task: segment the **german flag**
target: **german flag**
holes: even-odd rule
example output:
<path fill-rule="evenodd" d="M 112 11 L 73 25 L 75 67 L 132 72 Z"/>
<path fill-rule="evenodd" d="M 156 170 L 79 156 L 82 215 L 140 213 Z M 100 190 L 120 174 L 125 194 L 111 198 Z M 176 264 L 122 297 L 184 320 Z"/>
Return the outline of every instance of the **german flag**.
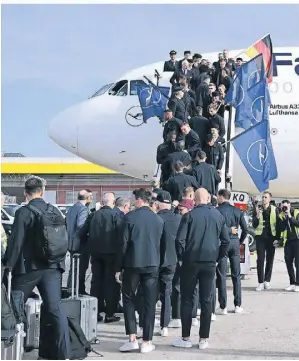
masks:
<path fill-rule="evenodd" d="M 249 58 L 253 58 L 262 53 L 263 57 L 266 71 L 266 75 L 268 79 L 268 83 L 272 82 L 273 72 L 273 51 L 271 38 L 269 33 L 268 35 L 267 35 L 263 38 L 255 43 L 251 46 L 245 51 Z"/>

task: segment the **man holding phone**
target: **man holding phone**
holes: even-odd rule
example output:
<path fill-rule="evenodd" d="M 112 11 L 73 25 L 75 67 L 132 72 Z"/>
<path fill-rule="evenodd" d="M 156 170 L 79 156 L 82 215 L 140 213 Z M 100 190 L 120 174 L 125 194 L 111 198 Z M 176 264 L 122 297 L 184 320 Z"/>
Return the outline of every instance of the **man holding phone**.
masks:
<path fill-rule="evenodd" d="M 282 233 L 283 242 L 284 248 L 285 261 L 290 281 L 290 285 L 284 290 L 289 291 L 299 292 L 299 210 L 291 208 L 290 200 L 283 200 L 281 204 L 281 209 L 282 211 L 280 215 L 281 222 L 280 223 L 280 229 Z M 296 275 L 295 274 L 293 263 L 295 263 Z"/>
<path fill-rule="evenodd" d="M 280 239 L 279 219 L 279 212 L 277 208 L 270 204 L 272 197 L 272 193 L 265 191 L 262 196 L 262 205 L 256 207 L 255 213 L 253 216 L 253 226 L 256 230 L 257 263 L 258 287 L 257 285 L 256 291 L 260 291 L 271 288 L 270 283 L 272 274 L 275 252 L 275 248 L 278 244 L 278 240 Z M 265 259 L 266 257 L 266 266 L 264 269 Z"/>

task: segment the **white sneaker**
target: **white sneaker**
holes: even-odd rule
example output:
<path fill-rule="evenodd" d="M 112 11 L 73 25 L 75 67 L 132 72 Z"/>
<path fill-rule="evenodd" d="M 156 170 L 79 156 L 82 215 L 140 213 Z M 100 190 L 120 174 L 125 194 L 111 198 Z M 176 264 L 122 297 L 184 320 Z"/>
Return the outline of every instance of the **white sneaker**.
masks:
<path fill-rule="evenodd" d="M 294 291 L 295 289 L 295 285 L 291 285 L 287 287 L 286 286 L 285 291 Z"/>
<path fill-rule="evenodd" d="M 152 351 L 155 350 L 156 347 L 155 346 L 150 340 L 149 342 L 143 343 L 142 344 L 140 350 L 141 353 L 147 353 Z"/>
<path fill-rule="evenodd" d="M 266 288 L 265 287 L 264 283 L 259 283 L 257 287 L 256 286 L 256 291 L 262 291 Z"/>
<path fill-rule="evenodd" d="M 197 316 L 200 317 L 201 313 L 201 309 L 197 309 Z"/>
<path fill-rule="evenodd" d="M 192 326 L 198 326 L 199 324 L 199 323 L 197 319 L 198 318 L 192 318 Z"/>
<path fill-rule="evenodd" d="M 139 349 L 139 345 L 137 341 L 138 340 L 136 340 L 132 342 L 130 341 L 126 341 L 119 349 L 120 352 L 128 352 L 133 350 L 137 350 Z"/>
<path fill-rule="evenodd" d="M 168 327 L 169 328 L 180 328 L 182 327 L 181 323 L 181 319 L 172 319 L 169 324 Z"/>
<path fill-rule="evenodd" d="M 199 349 L 203 350 L 204 349 L 208 348 L 208 341 L 206 340 L 201 340 L 199 343 Z"/>
<path fill-rule="evenodd" d="M 294 292 L 299 292 L 299 286 L 297 284 L 294 289 Z"/>
<path fill-rule="evenodd" d="M 161 329 L 160 334 L 162 337 L 167 337 L 168 335 L 168 329 L 169 328 L 165 327 Z"/>
<path fill-rule="evenodd" d="M 163 303 L 159 300 L 160 301 L 157 301 L 156 307 L 159 308 L 161 308 L 162 304 Z"/>
<path fill-rule="evenodd" d="M 235 313 L 242 313 L 243 312 L 243 308 L 240 306 L 236 306 L 235 309 Z"/>
<path fill-rule="evenodd" d="M 181 338 L 174 340 L 172 344 L 174 347 L 187 348 L 192 348 L 192 342 L 189 340 L 184 340 Z"/>
<path fill-rule="evenodd" d="M 213 312 L 211 316 L 211 321 L 216 321 L 216 316 Z"/>
<path fill-rule="evenodd" d="M 159 326 L 160 328 L 160 320 L 156 318 L 155 317 L 155 321 L 154 325 L 155 327 Z"/>
<path fill-rule="evenodd" d="M 143 338 L 143 328 L 139 327 L 138 332 L 137 330 L 136 338 L 139 339 Z"/>
<path fill-rule="evenodd" d="M 221 309 L 222 308 L 218 308 L 215 313 L 218 315 L 227 315 L 227 308 Z"/>
<path fill-rule="evenodd" d="M 267 290 L 271 289 L 271 287 L 270 282 L 264 282 L 264 288 Z"/>

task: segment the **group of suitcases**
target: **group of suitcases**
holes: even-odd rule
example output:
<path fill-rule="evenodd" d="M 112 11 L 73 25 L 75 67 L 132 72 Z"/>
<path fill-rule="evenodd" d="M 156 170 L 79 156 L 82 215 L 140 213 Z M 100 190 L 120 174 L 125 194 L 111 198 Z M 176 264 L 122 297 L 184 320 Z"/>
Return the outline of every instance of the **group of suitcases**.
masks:
<path fill-rule="evenodd" d="M 15 334 L 11 336 L 10 343 L 6 337 L 10 335 L 5 335 L 1 331 L 1 360 L 21 360 L 23 356 L 24 350 L 29 351 L 33 349 L 39 349 L 39 357 L 50 359 L 57 359 L 55 344 L 55 331 L 48 314 L 45 310 L 41 299 L 37 299 L 29 298 L 25 304 L 26 324 L 26 331 L 23 323 L 17 324 L 17 329 Z M 97 343 L 97 325 L 98 301 L 96 297 L 92 297 L 88 295 L 79 295 L 79 272 L 77 272 L 76 279 L 76 288 L 75 281 L 74 269 L 79 270 L 79 254 L 76 254 L 71 257 L 72 267 L 72 287 L 70 296 L 61 300 L 63 310 L 68 318 L 71 318 L 79 324 L 88 342 L 93 343 Z M 9 273 L 8 280 L 8 289 L 9 301 L 11 296 L 11 273 Z M 77 262 L 77 267 L 74 267 L 74 262 Z"/>

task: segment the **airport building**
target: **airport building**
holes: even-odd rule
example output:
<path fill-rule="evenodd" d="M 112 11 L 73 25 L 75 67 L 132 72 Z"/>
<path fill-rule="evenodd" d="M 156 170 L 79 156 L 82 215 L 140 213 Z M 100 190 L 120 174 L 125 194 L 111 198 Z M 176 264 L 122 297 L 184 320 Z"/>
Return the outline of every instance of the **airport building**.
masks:
<path fill-rule="evenodd" d="M 144 181 L 120 174 L 104 167 L 93 164 L 79 158 L 28 158 L 16 153 L 6 154 L 2 157 L 1 168 L 1 186 L 2 190 L 6 195 L 6 201 L 12 203 L 16 202 L 20 203 L 24 202 L 24 183 L 30 175 L 36 175 L 44 178 L 47 182 L 45 196 L 45 200 L 54 204 L 73 204 L 77 199 L 77 193 L 82 189 L 87 188 L 93 191 L 94 199 L 94 203 L 101 200 L 102 194 L 108 191 L 113 191 L 116 195 L 116 197 L 123 196 L 131 198 L 133 189 L 140 187 L 150 188 L 150 181 Z"/>

